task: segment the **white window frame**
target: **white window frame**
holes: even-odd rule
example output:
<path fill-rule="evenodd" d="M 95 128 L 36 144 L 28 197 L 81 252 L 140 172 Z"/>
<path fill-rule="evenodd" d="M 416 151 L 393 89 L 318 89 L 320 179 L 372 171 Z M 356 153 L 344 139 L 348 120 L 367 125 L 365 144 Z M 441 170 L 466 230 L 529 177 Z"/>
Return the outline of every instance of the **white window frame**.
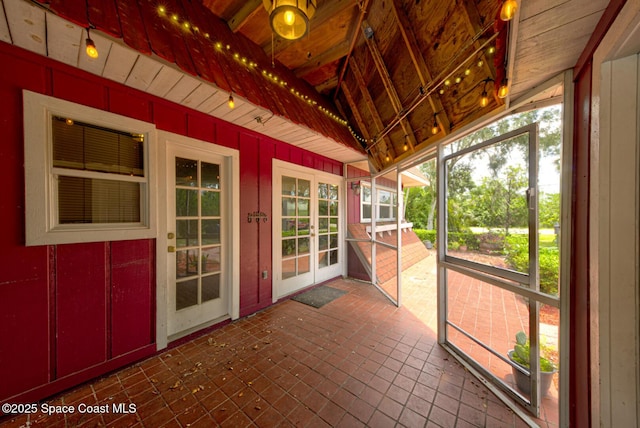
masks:
<path fill-rule="evenodd" d="M 156 234 L 155 185 L 155 154 L 156 130 L 153 124 L 70 102 L 24 90 L 23 96 L 24 143 L 25 165 L 25 212 L 26 246 L 72 243 L 111 241 L 154 238 Z M 57 202 L 57 175 L 62 171 L 52 165 L 52 128 L 51 121 L 53 116 L 68 117 L 75 120 L 120 131 L 135 133 L 144 135 L 144 176 L 128 179 L 140 183 L 141 218 L 139 223 L 121 223 L 59 224 Z M 117 180 L 116 174 L 64 170 L 64 176 L 78 175 L 88 178 L 100 178 Z"/>
<path fill-rule="evenodd" d="M 396 215 L 394 215 L 393 195 L 395 195 L 396 202 L 395 206 L 397 211 L 398 198 L 397 191 L 394 189 L 386 187 L 376 186 L 377 192 L 384 191 L 391 193 L 391 202 L 388 204 L 381 204 L 376 200 L 374 204 L 374 196 L 372 190 L 371 184 L 367 182 L 362 182 L 361 185 L 362 186 L 360 194 L 360 223 L 370 223 L 372 218 L 364 218 L 364 205 L 371 205 L 371 212 L 373 216 L 373 207 L 376 206 L 376 221 L 387 222 L 396 221 Z M 391 216 L 383 218 L 380 217 L 380 205 L 387 207 L 389 207 Z M 371 203 L 364 203 L 364 188 L 366 187 L 370 188 L 371 198 Z"/>

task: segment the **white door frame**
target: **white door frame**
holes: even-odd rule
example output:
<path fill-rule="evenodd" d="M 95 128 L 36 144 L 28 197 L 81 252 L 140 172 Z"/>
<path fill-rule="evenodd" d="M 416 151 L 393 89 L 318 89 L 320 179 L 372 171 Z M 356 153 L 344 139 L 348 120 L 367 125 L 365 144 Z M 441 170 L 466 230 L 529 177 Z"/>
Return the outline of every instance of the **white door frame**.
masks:
<path fill-rule="evenodd" d="M 316 232 L 310 235 L 317 235 L 318 221 L 317 198 L 317 183 L 324 180 L 337 183 L 340 187 L 344 186 L 344 181 L 342 176 L 337 175 L 314 169 L 297 165 L 274 159 L 272 171 L 273 183 L 272 198 L 272 219 L 272 264 L 273 279 L 272 286 L 272 298 L 274 303 L 283 297 L 296 291 L 284 291 L 279 284 L 281 276 L 281 255 L 280 236 L 282 228 L 282 223 L 279 215 L 280 211 L 279 207 L 281 203 L 280 180 L 281 175 L 289 174 L 294 175 L 299 174 L 313 177 L 311 185 L 312 186 L 311 209 L 310 216 L 316 228 Z M 344 266 L 346 247 L 344 239 L 345 227 L 344 190 L 340 188 L 338 193 L 339 209 L 338 262 L 329 276 L 325 275 L 318 276 L 319 272 L 317 261 L 313 260 L 317 253 L 317 236 L 312 236 L 310 244 L 312 263 L 311 262 L 313 279 L 311 285 L 330 279 L 335 271 L 335 276 L 340 276 L 344 271 Z"/>
<path fill-rule="evenodd" d="M 240 248 L 240 224 L 239 215 L 240 199 L 238 190 L 240 186 L 239 173 L 239 151 L 188 137 L 164 131 L 158 131 L 158 145 L 157 156 L 158 172 L 157 191 L 158 234 L 156 242 L 156 350 L 165 349 L 169 341 L 168 326 L 168 296 L 167 251 L 170 244 L 168 238 L 169 226 L 167 222 L 168 180 L 168 152 L 170 147 L 184 148 L 193 151 L 200 152 L 204 155 L 213 154 L 223 157 L 227 173 L 226 180 L 229 184 L 230 193 L 229 198 L 230 202 L 224 212 L 227 219 L 228 253 L 225 269 L 230 283 L 229 296 L 229 317 L 236 320 L 239 316 L 240 287 L 239 270 Z"/>

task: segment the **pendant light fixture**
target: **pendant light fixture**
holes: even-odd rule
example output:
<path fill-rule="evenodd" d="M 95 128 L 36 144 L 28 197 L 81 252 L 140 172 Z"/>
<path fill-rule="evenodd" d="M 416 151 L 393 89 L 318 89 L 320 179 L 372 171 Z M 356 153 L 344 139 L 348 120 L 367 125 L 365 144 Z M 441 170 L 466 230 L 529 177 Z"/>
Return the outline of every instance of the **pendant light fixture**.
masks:
<path fill-rule="evenodd" d="M 98 57 L 98 51 L 93 40 L 90 37 L 89 31 L 90 31 L 88 27 L 86 30 L 87 31 L 86 46 L 86 53 L 89 57 L 93 59 L 97 59 Z"/>
<path fill-rule="evenodd" d="M 505 79 L 503 79 L 500 86 L 498 90 L 498 97 L 502 99 L 506 97 L 508 95 L 509 91 L 508 81 L 505 77 Z"/>
<path fill-rule="evenodd" d="M 500 19 L 504 21 L 510 21 L 514 17 L 516 12 L 518 8 L 518 4 L 516 0 L 505 0 L 501 8 L 500 15 Z"/>
<path fill-rule="evenodd" d="M 263 0 L 263 4 L 269 14 L 270 25 L 274 33 L 287 40 L 297 40 L 308 34 L 310 25 L 309 22 L 315 13 L 317 8 L 317 0 Z"/>
<path fill-rule="evenodd" d="M 433 125 L 431 131 L 433 135 L 437 134 L 439 131 L 439 127 L 437 121 L 437 113 L 435 113 L 434 116 L 434 120 Z"/>

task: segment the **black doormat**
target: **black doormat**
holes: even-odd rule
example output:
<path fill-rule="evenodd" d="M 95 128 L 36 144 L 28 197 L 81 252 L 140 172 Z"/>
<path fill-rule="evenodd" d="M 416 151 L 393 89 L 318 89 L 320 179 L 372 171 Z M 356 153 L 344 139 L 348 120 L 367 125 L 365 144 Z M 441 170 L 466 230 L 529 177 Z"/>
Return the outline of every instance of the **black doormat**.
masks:
<path fill-rule="evenodd" d="M 311 306 L 317 308 L 319 308 L 336 299 L 346 293 L 346 291 L 327 286 L 320 286 L 297 295 L 291 299 Z"/>

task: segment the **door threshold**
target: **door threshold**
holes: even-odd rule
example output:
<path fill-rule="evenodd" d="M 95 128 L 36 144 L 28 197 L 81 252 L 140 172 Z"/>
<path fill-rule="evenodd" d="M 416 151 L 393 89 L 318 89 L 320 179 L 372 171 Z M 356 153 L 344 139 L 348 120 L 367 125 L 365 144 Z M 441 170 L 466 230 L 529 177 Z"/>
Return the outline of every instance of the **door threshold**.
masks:
<path fill-rule="evenodd" d="M 195 336 L 206 333 L 204 330 L 208 329 L 224 322 L 224 321 L 231 320 L 231 318 L 228 314 L 202 324 L 201 324 L 180 332 L 171 335 L 167 338 L 169 347 L 176 346 L 176 341 L 180 340 L 181 343 L 187 340 L 182 340 L 180 339 L 185 339 L 191 336 Z"/>

